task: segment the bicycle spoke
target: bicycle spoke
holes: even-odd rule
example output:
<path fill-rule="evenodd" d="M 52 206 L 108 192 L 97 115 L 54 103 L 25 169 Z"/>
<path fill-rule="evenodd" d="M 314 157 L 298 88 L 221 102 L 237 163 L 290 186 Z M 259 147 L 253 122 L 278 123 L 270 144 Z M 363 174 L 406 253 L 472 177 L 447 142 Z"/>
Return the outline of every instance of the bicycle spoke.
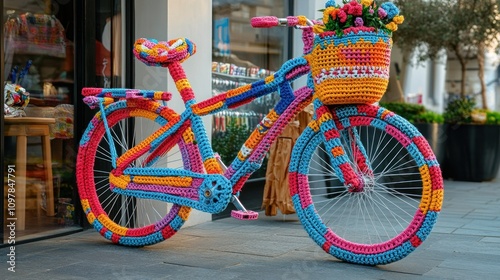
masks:
<path fill-rule="evenodd" d="M 137 228 L 146 227 L 156 223 L 162 219 L 169 211 L 168 203 L 146 198 L 136 198 L 113 192 L 110 188 L 109 177 L 112 167 L 112 157 L 110 149 L 110 141 L 113 141 L 118 157 L 144 140 L 166 123 L 166 121 L 158 119 L 159 123 L 149 119 L 138 117 L 131 117 L 110 123 L 110 135 L 101 127 L 100 134 L 100 143 L 94 149 L 94 167 L 93 174 L 96 196 L 102 208 L 112 221 L 123 227 L 130 228 Z M 176 145 L 166 150 L 160 155 L 155 155 L 154 159 L 150 157 L 150 152 L 148 151 L 135 159 L 130 165 L 130 167 L 158 167 L 183 168 L 184 162 L 180 147 Z M 135 123 L 130 121 L 135 119 Z"/>
<path fill-rule="evenodd" d="M 365 177 L 364 188 L 361 192 L 349 192 L 339 179 L 336 170 L 329 159 L 330 155 L 321 144 L 321 137 L 315 139 L 316 150 L 310 155 L 308 171 L 308 181 L 311 199 L 322 222 L 341 237 L 351 241 L 367 244 L 382 243 L 401 233 L 411 222 L 421 199 L 422 181 L 420 171 L 415 162 L 406 149 L 387 132 L 371 127 L 350 127 L 339 133 L 342 147 L 349 163 L 361 177 Z M 361 169 L 360 163 L 367 163 Z"/>

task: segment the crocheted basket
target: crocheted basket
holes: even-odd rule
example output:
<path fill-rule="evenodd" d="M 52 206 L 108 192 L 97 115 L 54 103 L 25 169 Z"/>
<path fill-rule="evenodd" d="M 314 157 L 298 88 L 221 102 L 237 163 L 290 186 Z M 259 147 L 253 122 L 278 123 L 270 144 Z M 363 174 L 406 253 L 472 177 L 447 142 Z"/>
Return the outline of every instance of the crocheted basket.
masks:
<path fill-rule="evenodd" d="M 360 31 L 356 33 L 352 32 L 341 37 L 336 36 L 334 32 L 324 32 L 316 36 L 310 62 L 312 71 L 312 78 L 317 97 L 325 104 L 331 105 L 336 104 L 371 104 L 379 101 L 385 92 L 388 84 L 392 40 L 390 36 L 382 31 L 377 32 Z"/>

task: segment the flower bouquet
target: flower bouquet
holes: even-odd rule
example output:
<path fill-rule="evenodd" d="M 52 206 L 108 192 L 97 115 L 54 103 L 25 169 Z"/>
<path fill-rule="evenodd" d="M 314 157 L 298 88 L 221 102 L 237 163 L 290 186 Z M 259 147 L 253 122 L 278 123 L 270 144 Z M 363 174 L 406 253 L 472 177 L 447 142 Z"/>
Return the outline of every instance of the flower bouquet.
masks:
<path fill-rule="evenodd" d="M 323 15 L 322 21 L 314 26 L 315 36 L 314 47 L 309 57 L 312 71 L 312 81 L 318 97 L 324 104 L 370 104 L 379 101 L 386 90 L 389 78 L 390 57 L 392 44 L 391 35 L 404 20 L 403 16 L 399 14 L 399 10 L 391 1 L 378 5 L 374 0 L 361 0 L 343 1 L 343 5 L 336 5 L 334 0 L 329 0 L 322 11 Z"/>

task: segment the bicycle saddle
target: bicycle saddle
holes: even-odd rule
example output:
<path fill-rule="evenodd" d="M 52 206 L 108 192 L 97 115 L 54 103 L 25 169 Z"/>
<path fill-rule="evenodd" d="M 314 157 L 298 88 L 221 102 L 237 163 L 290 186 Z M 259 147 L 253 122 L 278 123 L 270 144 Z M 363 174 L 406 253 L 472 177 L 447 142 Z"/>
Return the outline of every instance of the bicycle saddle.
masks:
<path fill-rule="evenodd" d="M 155 66 L 168 67 L 170 63 L 177 62 L 181 63 L 184 61 L 196 52 L 196 48 L 195 44 L 186 38 L 179 38 L 168 41 L 159 41 L 152 39 L 140 38 L 135 41 L 133 52 L 138 59 L 149 66 Z"/>

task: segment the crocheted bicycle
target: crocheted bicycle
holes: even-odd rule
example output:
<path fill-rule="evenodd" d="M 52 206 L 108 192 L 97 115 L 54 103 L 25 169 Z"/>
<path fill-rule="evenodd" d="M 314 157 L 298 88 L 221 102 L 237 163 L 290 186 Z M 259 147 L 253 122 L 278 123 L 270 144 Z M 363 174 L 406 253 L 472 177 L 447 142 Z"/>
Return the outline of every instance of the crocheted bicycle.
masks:
<path fill-rule="evenodd" d="M 83 89 L 84 100 L 90 107 L 99 109 L 81 138 L 77 161 L 77 182 L 82 205 L 89 221 L 101 235 L 115 243 L 133 246 L 151 245 L 169 238 L 181 228 L 193 208 L 208 213 L 220 213 L 232 202 L 236 207 L 231 216 L 240 219 L 257 219 L 257 213 L 245 209 L 238 199 L 240 191 L 251 174 L 259 168 L 271 144 L 296 114 L 312 103 L 314 108 L 313 118 L 296 142 L 289 165 L 289 187 L 298 217 L 311 238 L 328 253 L 347 262 L 366 264 L 385 264 L 404 258 L 425 240 L 435 223 L 443 201 L 443 182 L 438 162 L 424 137 L 405 119 L 375 104 L 383 95 L 388 81 L 391 43 L 391 28 L 377 28 L 353 25 L 340 32 L 330 23 L 344 14 L 357 11 L 338 7 L 329 2 L 322 22 L 311 21 L 302 16 L 282 18 L 262 17 L 252 19 L 253 27 L 293 26 L 303 31 L 304 55 L 287 61 L 278 71 L 262 80 L 231 90 L 198 103 L 181 63 L 195 53 L 196 46 L 186 38 L 164 41 L 138 39 L 133 47 L 138 59 L 149 65 L 167 68 L 185 104 L 185 111 L 178 113 L 163 103 L 171 99 L 172 93 L 148 90 L 91 88 Z M 201 117 L 237 107 L 277 91 L 281 99 L 254 130 L 233 161 L 226 167 L 213 151 Z M 371 1 L 361 1 L 363 12 L 375 12 L 394 22 L 397 16 L 391 6 L 377 6 Z M 306 86 L 293 90 L 291 82 L 306 74 L 309 79 Z"/>

